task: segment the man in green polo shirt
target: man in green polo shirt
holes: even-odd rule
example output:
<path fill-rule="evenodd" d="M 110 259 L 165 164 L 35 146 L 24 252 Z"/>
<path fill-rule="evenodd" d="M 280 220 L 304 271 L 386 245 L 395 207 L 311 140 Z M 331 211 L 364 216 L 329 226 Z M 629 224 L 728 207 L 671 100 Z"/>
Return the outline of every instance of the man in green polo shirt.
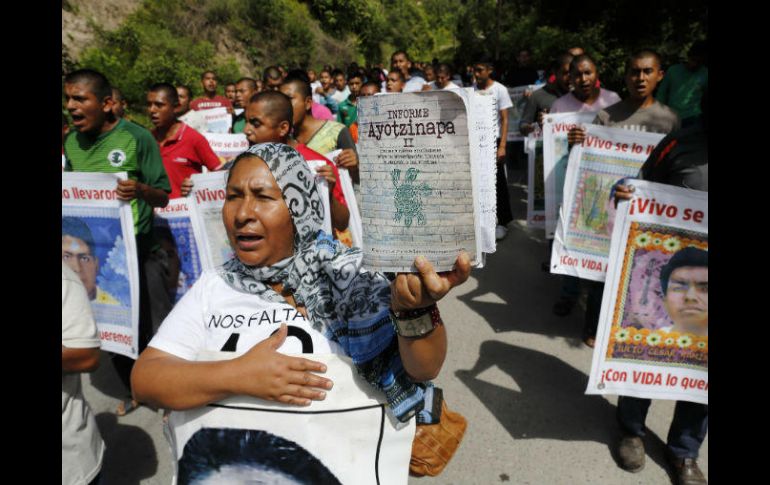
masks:
<path fill-rule="evenodd" d="M 118 198 L 131 204 L 136 236 L 140 287 L 139 320 L 139 353 L 143 350 L 157 327 L 172 307 L 165 288 L 164 274 L 167 269 L 167 257 L 153 236 L 153 207 L 166 207 L 171 187 L 163 165 L 158 146 L 150 132 L 138 125 L 116 117 L 113 112 L 112 88 L 106 77 L 97 71 L 82 68 L 65 76 L 66 106 L 73 120 L 74 129 L 64 139 L 65 171 L 114 173 L 126 171 L 129 179 L 119 181 L 117 185 Z M 120 355 L 114 355 L 113 362 L 123 383 L 130 389 L 130 374 L 134 360 Z M 136 402 L 130 401 L 117 409 L 120 415 L 136 407 Z"/>
<path fill-rule="evenodd" d="M 357 104 L 358 98 L 362 85 L 362 78 L 360 73 L 356 72 L 349 75 L 348 82 L 348 86 L 350 90 L 350 94 L 348 98 L 341 102 L 338 107 L 337 117 L 337 121 L 343 123 L 349 128 L 350 128 L 353 123 L 357 122 Z"/>
<path fill-rule="evenodd" d="M 258 92 L 255 78 L 244 77 L 238 80 L 236 84 L 235 98 L 237 103 L 243 108 L 240 114 L 233 116 L 232 133 L 243 133 L 246 124 L 245 113 L 245 109 L 249 102 L 252 96 Z"/>

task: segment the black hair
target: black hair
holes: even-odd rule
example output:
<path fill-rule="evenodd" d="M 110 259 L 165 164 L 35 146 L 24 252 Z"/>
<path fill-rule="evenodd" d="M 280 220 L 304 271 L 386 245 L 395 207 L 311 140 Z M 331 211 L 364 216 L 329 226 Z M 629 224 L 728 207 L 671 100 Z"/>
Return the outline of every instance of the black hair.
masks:
<path fill-rule="evenodd" d="M 440 73 L 444 73 L 450 76 L 451 77 L 453 73 L 453 71 L 452 67 L 448 64 L 444 63 L 439 63 L 435 69 L 436 74 Z"/>
<path fill-rule="evenodd" d="M 282 75 L 280 71 L 277 66 L 273 65 L 268 67 L 264 70 L 263 77 L 263 81 L 266 83 L 268 79 L 277 80 L 281 79 Z"/>
<path fill-rule="evenodd" d="M 660 55 L 655 51 L 651 49 L 640 49 L 631 54 L 628 58 L 626 62 L 626 70 L 628 70 L 631 64 L 635 60 L 650 57 L 654 58 L 657 62 L 659 68 L 662 68 L 662 59 Z"/>
<path fill-rule="evenodd" d="M 405 50 L 396 50 L 391 56 L 391 62 L 392 62 L 394 57 L 400 54 L 404 55 L 407 61 L 412 62 L 408 54 Z"/>
<path fill-rule="evenodd" d="M 372 86 L 376 88 L 377 92 L 381 92 L 381 84 L 380 82 L 372 81 L 366 81 L 368 82 L 364 83 L 361 87 L 362 92 L 364 88 L 368 86 Z"/>
<path fill-rule="evenodd" d="M 258 103 L 263 103 L 264 109 L 268 118 L 274 120 L 276 124 L 285 121 L 291 126 L 293 122 L 293 110 L 290 98 L 279 91 L 268 90 L 254 94 L 249 100 L 249 104 Z"/>
<path fill-rule="evenodd" d="M 491 70 L 494 70 L 494 62 L 490 59 L 481 59 L 483 60 L 474 63 L 473 66 L 474 67 L 478 65 L 481 65 Z"/>
<path fill-rule="evenodd" d="M 294 84 L 298 89 L 305 99 L 312 96 L 312 91 L 309 83 L 306 78 L 302 78 L 298 76 L 287 76 L 283 83 L 284 84 Z"/>
<path fill-rule="evenodd" d="M 388 75 L 392 74 L 396 74 L 402 82 L 406 83 L 406 79 L 403 73 L 399 70 L 391 70 Z"/>
<path fill-rule="evenodd" d="M 179 485 L 187 485 L 205 478 L 211 473 L 229 465 L 241 465 L 264 469 L 285 474 L 302 483 L 321 483 L 327 485 L 341 484 L 339 480 L 319 459 L 295 442 L 262 430 L 222 428 L 203 428 L 195 433 L 186 443 L 181 458 L 178 463 Z"/>
<path fill-rule="evenodd" d="M 708 251 L 703 250 L 692 246 L 689 246 L 676 252 L 661 269 L 660 274 L 660 281 L 663 294 L 667 294 L 668 285 L 670 277 L 673 271 L 681 267 L 704 267 L 708 268 Z"/>
<path fill-rule="evenodd" d="M 287 73 L 287 76 L 284 82 L 289 79 L 289 77 L 295 78 L 299 78 L 304 82 L 308 82 L 306 83 L 310 84 L 310 80 L 308 75 L 307 72 L 301 69 L 293 69 Z"/>
<path fill-rule="evenodd" d="M 574 57 L 570 63 L 570 73 L 577 68 L 578 64 L 583 63 L 581 62 L 587 61 L 594 65 L 597 71 L 599 70 L 595 61 L 592 57 L 587 54 L 583 54 Z"/>
<path fill-rule="evenodd" d="M 177 89 L 181 88 L 187 91 L 187 93 L 188 97 L 192 97 L 192 91 L 190 87 L 186 85 L 182 84 L 180 84 L 176 86 L 176 90 Z"/>
<path fill-rule="evenodd" d="M 245 82 L 249 84 L 250 88 L 250 89 L 254 90 L 258 89 L 257 88 L 256 80 L 250 77 L 242 77 L 236 81 L 235 85 Z"/>
<path fill-rule="evenodd" d="M 125 101 L 125 98 L 122 92 L 118 87 L 112 86 L 112 95 L 114 100 L 118 102 L 120 102 Z"/>
<path fill-rule="evenodd" d="M 363 80 L 365 76 L 363 72 L 360 71 L 362 70 L 354 70 L 356 71 L 349 72 L 347 76 L 347 80 L 349 81 L 354 78 L 359 78 Z"/>
<path fill-rule="evenodd" d="M 106 97 L 112 97 L 112 86 L 104 74 L 92 69 L 79 69 L 66 75 L 64 81 L 65 84 L 75 84 L 82 83 L 86 84 L 90 87 L 91 91 L 101 103 Z"/>
<path fill-rule="evenodd" d="M 337 76 L 341 75 L 344 77 L 345 77 L 345 73 L 340 69 L 334 69 L 331 74 L 332 78 L 336 78 Z"/>
<path fill-rule="evenodd" d="M 169 102 L 172 106 L 179 106 L 179 99 L 176 87 L 169 83 L 162 82 L 160 83 L 156 83 L 149 87 L 148 92 L 165 92 L 166 97 Z"/>
<path fill-rule="evenodd" d="M 216 73 L 212 70 L 205 70 L 201 75 L 201 80 L 203 80 L 205 78 L 206 74 L 210 73 L 214 75 L 214 76 L 216 80 L 217 76 Z"/>
<path fill-rule="evenodd" d="M 62 216 L 62 236 L 68 236 L 82 240 L 88 247 L 93 256 L 95 243 L 91 231 L 87 224 L 80 218 L 68 216 Z"/>
<path fill-rule="evenodd" d="M 555 59 L 551 67 L 553 73 L 558 73 L 561 68 L 564 64 L 570 64 L 574 56 L 568 52 L 565 52 L 558 55 Z"/>

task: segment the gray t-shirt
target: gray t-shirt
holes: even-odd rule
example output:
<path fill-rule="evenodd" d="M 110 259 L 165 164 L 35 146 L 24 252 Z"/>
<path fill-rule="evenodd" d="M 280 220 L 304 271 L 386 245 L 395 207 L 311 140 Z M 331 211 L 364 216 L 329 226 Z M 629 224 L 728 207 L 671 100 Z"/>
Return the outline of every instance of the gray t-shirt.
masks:
<path fill-rule="evenodd" d="M 680 121 L 678 115 L 670 108 L 657 101 L 647 108 L 637 109 L 625 102 L 621 101 L 602 110 L 598 114 L 592 124 L 629 129 L 633 130 L 667 134 L 680 128 Z"/>
<path fill-rule="evenodd" d="M 92 481 L 101 469 L 104 447 L 95 419 L 82 393 L 80 373 L 62 373 L 62 484 L 85 485 Z M 76 273 L 62 262 L 62 346 L 70 348 L 99 348 L 100 343 L 86 290 Z"/>

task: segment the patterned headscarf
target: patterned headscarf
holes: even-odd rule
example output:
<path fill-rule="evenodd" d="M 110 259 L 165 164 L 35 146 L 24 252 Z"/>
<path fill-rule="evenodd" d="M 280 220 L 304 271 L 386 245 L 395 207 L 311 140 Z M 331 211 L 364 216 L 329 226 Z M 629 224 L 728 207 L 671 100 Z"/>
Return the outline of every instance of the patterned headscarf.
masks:
<path fill-rule="evenodd" d="M 398 343 L 390 318 L 390 284 L 384 274 L 362 271 L 362 254 L 360 248 L 348 248 L 321 230 L 324 210 L 311 170 L 298 152 L 289 146 L 275 143 L 253 145 L 247 152 L 265 161 L 281 190 L 295 226 L 293 255 L 268 267 L 249 267 L 235 257 L 219 267 L 219 273 L 229 286 L 239 291 L 258 295 L 267 301 L 285 303 L 285 298 L 273 290 L 268 283 L 282 283 L 285 290 L 291 291 L 298 305 L 305 306 L 311 326 L 329 339 L 338 343 L 352 360 L 358 372 L 366 381 L 384 393 L 395 417 L 404 423 L 416 413 L 418 422 L 434 422 L 423 401 L 432 395 L 429 384 L 417 384 L 406 375 L 398 350 Z"/>

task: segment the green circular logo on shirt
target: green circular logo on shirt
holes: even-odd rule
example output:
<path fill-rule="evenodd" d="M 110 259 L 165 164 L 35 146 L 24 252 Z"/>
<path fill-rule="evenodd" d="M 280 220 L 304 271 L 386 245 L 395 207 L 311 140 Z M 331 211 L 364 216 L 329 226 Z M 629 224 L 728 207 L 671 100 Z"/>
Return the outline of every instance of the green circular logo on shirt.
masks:
<path fill-rule="evenodd" d="M 121 150 L 117 149 L 111 151 L 108 155 L 107 159 L 111 166 L 116 167 L 121 167 L 126 160 L 126 154 Z"/>

